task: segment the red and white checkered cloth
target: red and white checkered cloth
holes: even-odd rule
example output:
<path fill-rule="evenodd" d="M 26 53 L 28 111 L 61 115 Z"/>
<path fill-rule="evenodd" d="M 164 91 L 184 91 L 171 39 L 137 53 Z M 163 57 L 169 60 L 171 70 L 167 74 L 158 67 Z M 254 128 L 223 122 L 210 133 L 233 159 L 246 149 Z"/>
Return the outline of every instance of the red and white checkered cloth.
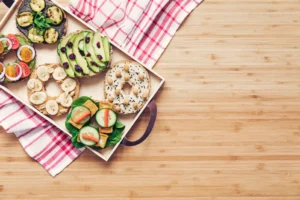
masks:
<path fill-rule="evenodd" d="M 152 68 L 169 43 L 182 22 L 186 17 L 196 6 L 200 4 L 202 0 L 71 0 L 69 7 L 72 12 L 107 36 L 117 45 L 132 56 L 148 67 Z"/>
<path fill-rule="evenodd" d="M 14 133 L 25 150 L 31 157 L 37 161 L 53 176 L 57 175 L 59 173 L 75 159 L 80 155 L 83 149 L 76 149 L 73 145 L 68 135 L 62 132 L 54 126 L 21 103 L 0 88 L 0 125 L 9 133 Z"/>

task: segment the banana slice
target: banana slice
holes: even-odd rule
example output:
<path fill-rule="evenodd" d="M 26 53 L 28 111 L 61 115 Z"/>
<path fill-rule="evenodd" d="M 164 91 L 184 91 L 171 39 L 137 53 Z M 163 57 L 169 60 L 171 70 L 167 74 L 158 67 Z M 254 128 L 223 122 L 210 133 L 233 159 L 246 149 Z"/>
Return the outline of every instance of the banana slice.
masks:
<path fill-rule="evenodd" d="M 66 78 L 68 79 L 65 79 L 61 85 L 62 90 L 66 92 L 68 92 L 73 91 L 76 87 L 77 84 L 76 81 L 70 78 Z"/>
<path fill-rule="evenodd" d="M 68 94 L 64 93 L 60 95 L 56 100 L 56 102 L 60 103 L 63 107 L 70 107 L 73 101 L 72 97 Z"/>
<path fill-rule="evenodd" d="M 56 102 L 59 103 L 61 102 L 64 97 L 64 94 L 61 94 L 61 95 L 57 97 Z"/>
<path fill-rule="evenodd" d="M 39 105 L 45 102 L 47 98 L 47 94 L 44 92 L 36 92 L 32 94 L 29 99 L 32 104 Z"/>
<path fill-rule="evenodd" d="M 44 82 L 49 80 L 50 74 L 48 69 L 49 68 L 45 66 L 41 66 L 39 67 L 38 67 L 37 71 L 37 75 L 40 80 L 43 81 L 44 81 Z"/>
<path fill-rule="evenodd" d="M 55 68 L 55 69 L 53 73 L 53 78 L 58 81 L 60 80 L 64 80 L 62 79 L 66 78 L 67 75 L 65 71 L 62 67 L 59 67 Z"/>
<path fill-rule="evenodd" d="M 54 68 L 50 66 L 47 66 L 48 70 L 48 71 L 50 74 L 54 72 Z"/>
<path fill-rule="evenodd" d="M 43 87 L 42 82 L 40 80 L 36 79 L 30 79 L 27 83 L 28 90 L 29 89 L 33 91 L 37 91 L 35 92 L 40 91 L 41 91 Z"/>
<path fill-rule="evenodd" d="M 47 100 L 46 106 L 46 110 L 49 115 L 56 115 L 58 112 L 58 103 L 54 100 L 49 100 L 48 102 Z"/>

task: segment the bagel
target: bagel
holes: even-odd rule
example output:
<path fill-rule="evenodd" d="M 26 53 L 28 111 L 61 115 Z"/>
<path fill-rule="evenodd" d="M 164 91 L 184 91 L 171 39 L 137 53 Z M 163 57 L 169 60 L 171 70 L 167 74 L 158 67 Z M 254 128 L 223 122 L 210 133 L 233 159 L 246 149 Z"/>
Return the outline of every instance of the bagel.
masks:
<path fill-rule="evenodd" d="M 31 42 L 27 38 L 20 35 L 10 34 L 6 35 L 0 34 L 0 83 L 17 82 L 22 80 L 28 77 L 34 69 L 36 61 L 36 51 Z M 3 62 L 7 54 L 12 52 L 16 52 L 16 59 L 15 63 L 8 63 L 4 64 Z"/>
<path fill-rule="evenodd" d="M 109 67 L 112 57 L 112 46 L 106 36 L 103 37 L 99 32 L 93 32 L 89 30 L 82 30 L 69 34 L 61 39 L 57 47 L 57 52 L 60 58 L 60 62 L 64 68 L 68 76 L 81 78 L 82 77 L 90 77 L 102 73 L 105 69 Z"/>
<path fill-rule="evenodd" d="M 52 44 L 56 42 L 66 34 L 67 30 L 67 24 L 68 26 L 66 15 L 64 11 L 51 1 L 47 0 L 23 0 L 20 6 L 19 5 L 18 13 L 16 17 L 16 24 L 18 29 L 22 33 L 34 43 L 39 43 Z"/>
<path fill-rule="evenodd" d="M 149 75 L 147 71 L 143 66 L 136 62 L 128 61 L 121 61 L 117 63 L 111 68 L 107 72 L 105 78 L 105 96 L 106 100 L 113 104 L 113 110 L 120 114 L 130 114 L 135 113 L 141 109 L 149 97 L 151 88 L 150 79 Z M 124 93 L 123 87 L 126 82 L 132 87 L 128 95 Z"/>
<path fill-rule="evenodd" d="M 27 90 L 29 101 L 32 105 L 42 113 L 46 115 L 55 116 L 59 116 L 65 113 L 67 113 L 72 104 L 73 100 L 77 98 L 79 94 L 80 86 L 79 81 L 76 79 L 69 78 L 62 67 L 58 64 L 44 64 L 38 66 L 32 73 L 27 83 Z M 45 87 L 45 85 L 52 77 L 56 82 L 56 83 L 60 85 L 61 93 L 57 96 L 52 96 L 47 94 Z"/>

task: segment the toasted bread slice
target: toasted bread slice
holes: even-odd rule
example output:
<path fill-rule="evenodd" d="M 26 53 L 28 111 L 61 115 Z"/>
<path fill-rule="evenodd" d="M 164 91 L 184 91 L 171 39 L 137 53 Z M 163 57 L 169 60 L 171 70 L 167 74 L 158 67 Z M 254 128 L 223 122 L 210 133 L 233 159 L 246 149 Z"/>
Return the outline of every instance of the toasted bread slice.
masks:
<path fill-rule="evenodd" d="M 97 105 L 90 100 L 88 100 L 82 105 L 88 108 L 91 112 L 91 116 L 93 116 L 98 110 L 98 109 Z"/>
<path fill-rule="evenodd" d="M 113 132 L 113 127 L 109 127 L 105 128 L 99 127 L 99 132 L 102 133 L 109 134 Z"/>
<path fill-rule="evenodd" d="M 109 103 L 110 102 L 101 101 L 99 104 L 99 108 L 102 109 L 106 108 L 111 109 L 113 108 L 113 104 Z"/>
<path fill-rule="evenodd" d="M 105 147 L 108 137 L 108 135 L 100 133 L 100 138 L 99 142 L 94 146 L 97 146 L 103 148 Z"/>
<path fill-rule="evenodd" d="M 78 129 L 81 129 L 82 128 L 84 124 L 79 124 L 75 123 L 70 117 L 69 122 L 71 124 Z"/>

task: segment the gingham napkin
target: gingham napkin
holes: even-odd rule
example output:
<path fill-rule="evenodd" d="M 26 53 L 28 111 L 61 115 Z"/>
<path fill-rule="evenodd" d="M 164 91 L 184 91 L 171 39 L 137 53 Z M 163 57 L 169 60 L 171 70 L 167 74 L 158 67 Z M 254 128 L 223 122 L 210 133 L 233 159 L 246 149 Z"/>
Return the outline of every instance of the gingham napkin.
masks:
<path fill-rule="evenodd" d="M 71 0 L 69 7 L 72 12 L 76 15 L 96 28 L 101 32 L 106 35 L 117 45 L 149 68 L 152 68 L 169 43 L 182 22 L 186 17 L 196 6 L 200 4 L 202 0 Z"/>
<path fill-rule="evenodd" d="M 0 125 L 4 128 L 6 132 L 15 134 L 24 149 L 31 157 L 37 161 L 53 176 L 57 175 L 75 159 L 79 156 L 83 149 L 77 149 L 73 146 L 69 137 L 51 124 L 11 96 L 5 92 L 0 87 Z"/>

